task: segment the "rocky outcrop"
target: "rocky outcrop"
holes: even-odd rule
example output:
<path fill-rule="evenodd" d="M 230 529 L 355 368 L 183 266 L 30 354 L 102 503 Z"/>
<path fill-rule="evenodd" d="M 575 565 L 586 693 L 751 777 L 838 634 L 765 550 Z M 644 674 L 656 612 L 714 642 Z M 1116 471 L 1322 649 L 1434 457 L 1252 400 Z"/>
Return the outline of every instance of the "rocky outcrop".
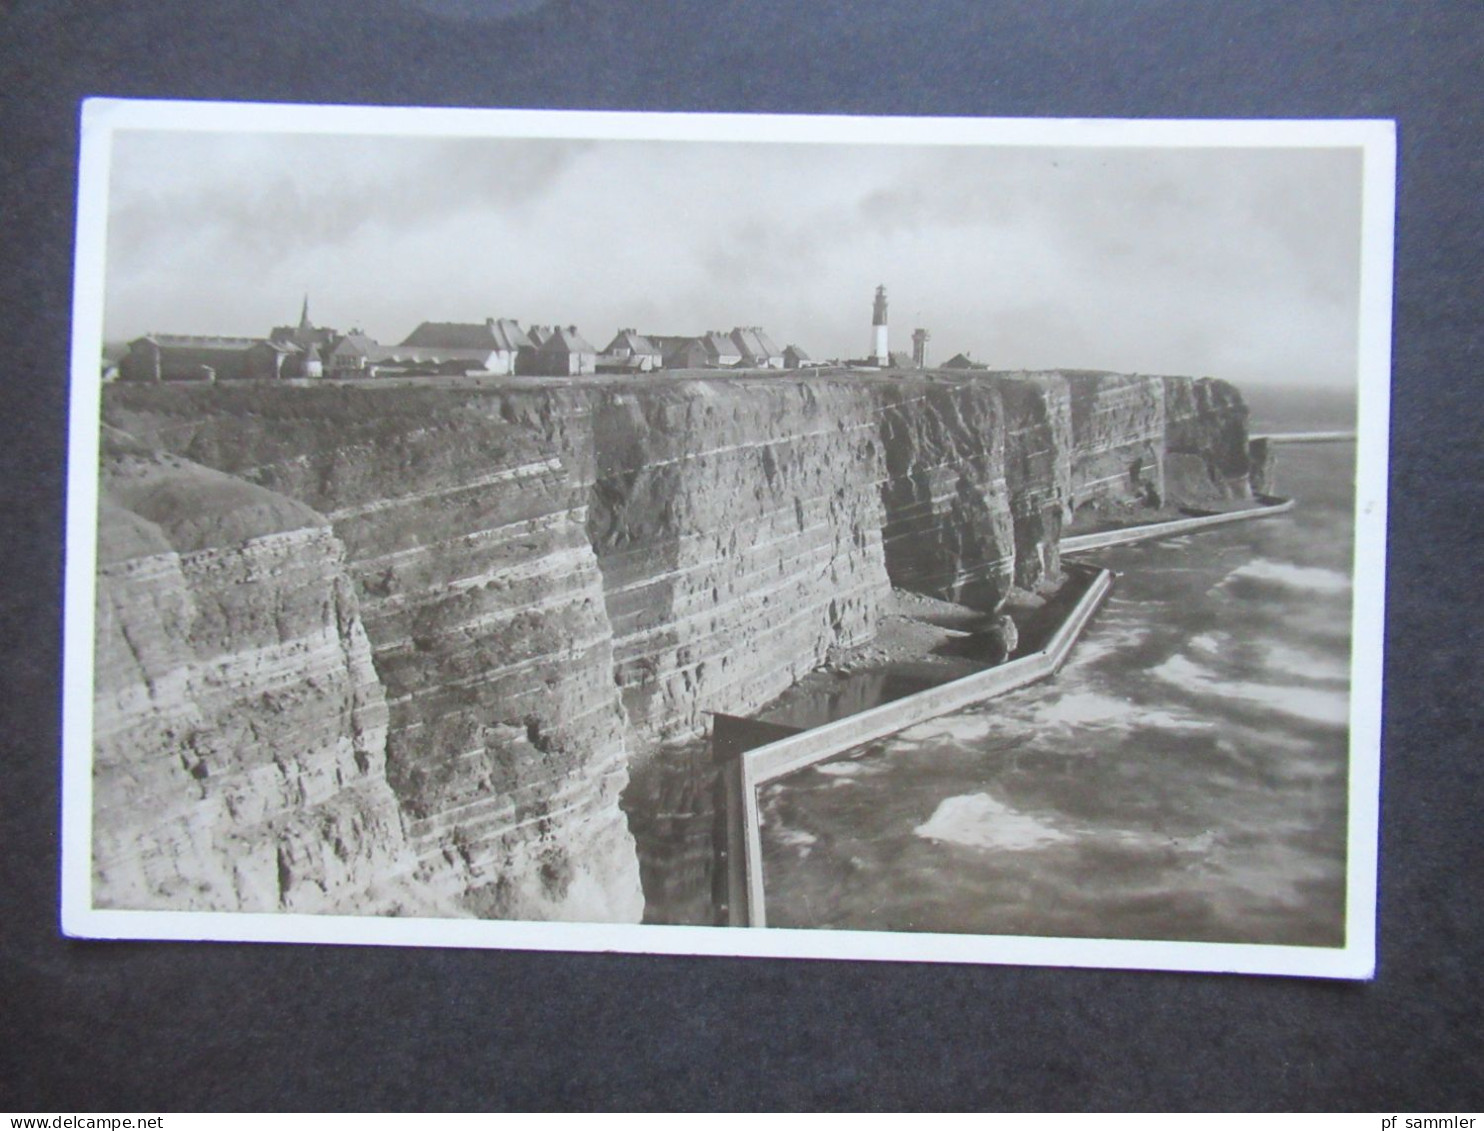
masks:
<path fill-rule="evenodd" d="M 1273 446 L 1267 437 L 1257 437 L 1248 442 L 1248 459 L 1249 465 L 1248 482 L 1252 495 L 1276 494 L 1277 488 L 1277 480 Z"/>
<path fill-rule="evenodd" d="M 947 600 L 994 605 L 1014 582 L 1016 555 L 1015 523 L 1006 471 L 1005 407 L 999 384 L 988 382 L 946 384 L 901 382 L 881 387 L 880 436 L 884 474 L 881 491 L 885 509 L 884 549 L 891 582 L 898 587 Z"/>
<path fill-rule="evenodd" d="M 302 496 L 322 502 L 345 542 L 391 713 L 387 770 L 418 852 L 420 879 L 481 916 L 547 919 L 636 920 L 643 909 L 632 842 L 617 803 L 627 775 L 625 716 L 613 683 L 613 641 L 595 557 L 586 535 L 587 490 L 535 436 L 502 420 L 496 403 L 452 403 L 415 397 L 391 427 L 373 414 L 359 443 L 307 446 L 257 471 Z"/>
<path fill-rule="evenodd" d="M 1059 577 L 1058 541 L 1071 490 L 1069 405 L 1066 382 L 1057 374 L 949 382 L 901 379 L 880 385 L 880 443 L 885 476 L 881 485 L 886 521 L 883 537 L 888 572 L 895 587 L 990 609 L 1002 602 L 1012 586 L 1032 589 Z"/>
<path fill-rule="evenodd" d="M 100 595 L 132 632 L 100 641 L 100 695 L 118 700 L 100 737 L 99 773 L 117 780 L 100 794 L 100 873 L 117 892 L 151 889 L 172 906 L 196 906 L 189 891 L 236 892 L 237 905 L 321 909 L 407 906 L 361 883 L 363 871 L 405 880 L 424 902 L 479 916 L 627 920 L 643 912 L 635 847 L 619 802 L 632 760 L 658 742 L 700 732 L 710 711 L 744 713 L 774 697 L 833 650 L 869 641 L 892 586 L 994 609 L 1016 586 L 1032 590 L 1059 577 L 1059 534 L 1075 505 L 1164 494 L 1170 445 L 1232 489 L 1245 468 L 1245 412 L 1220 383 L 1062 372 L 963 376 L 900 374 L 602 380 L 559 386 L 110 387 L 104 401 L 107 422 L 198 466 L 189 473 L 212 489 L 114 495 L 120 514 L 106 513 Z M 215 763 L 267 759 L 292 787 L 246 770 L 230 805 Z M 161 815 L 148 836 L 105 843 L 139 805 Z M 152 609 L 169 625 L 147 664 L 131 658 Z M 376 852 L 374 868 L 331 863 L 342 841 L 348 856 Z M 202 760 L 187 733 L 221 734 Z M 308 744 L 290 757 L 276 720 Z M 293 645 L 299 669 L 264 649 Z M 362 834 L 337 834 L 356 815 Z"/>
<path fill-rule="evenodd" d="M 1059 544 L 1063 525 L 1069 517 L 1075 490 L 1073 476 L 1074 443 L 1069 382 L 1059 374 L 1050 373 L 1004 380 L 1001 384 L 1006 413 L 1005 480 L 1010 492 L 1015 541 L 1014 585 L 1032 590 L 1060 579 Z"/>
<path fill-rule="evenodd" d="M 1167 442 L 1166 381 L 1159 377 L 1079 372 L 1066 373 L 1069 389 L 1072 444 L 1071 453 L 1071 487 L 1074 510 L 1105 501 L 1136 500 L 1158 506 L 1165 494 L 1164 461 Z"/>
<path fill-rule="evenodd" d="M 184 460 L 144 453 L 112 440 L 105 446 L 99 526 L 95 669 L 94 854 L 95 899 L 100 907 L 202 910 L 396 913 L 430 906 L 406 884 L 412 866 L 396 801 L 384 778 L 386 707 L 350 585 L 341 570 L 343 550 L 324 519 L 302 504 Z"/>
<path fill-rule="evenodd" d="M 384 402 L 375 413 L 362 398 L 322 389 L 239 404 L 245 390 L 225 390 L 196 404 L 170 403 L 166 413 L 118 413 L 156 443 L 171 433 L 177 446 L 322 511 L 347 552 L 342 584 L 357 596 L 389 714 L 384 773 L 416 862 L 411 877 L 425 898 L 483 917 L 637 919 L 643 909 L 633 845 L 617 801 L 626 779 L 625 718 L 612 678 L 611 639 L 596 562 L 585 533 L 586 493 L 531 434 L 500 419 L 497 403 L 445 405 L 439 398 Z"/>
<path fill-rule="evenodd" d="M 1176 377 L 1163 378 L 1166 423 L 1164 443 L 1169 493 L 1172 502 L 1196 503 L 1251 497 L 1254 466 L 1249 449 L 1247 407 L 1235 385 L 1208 377 L 1194 380 Z"/>

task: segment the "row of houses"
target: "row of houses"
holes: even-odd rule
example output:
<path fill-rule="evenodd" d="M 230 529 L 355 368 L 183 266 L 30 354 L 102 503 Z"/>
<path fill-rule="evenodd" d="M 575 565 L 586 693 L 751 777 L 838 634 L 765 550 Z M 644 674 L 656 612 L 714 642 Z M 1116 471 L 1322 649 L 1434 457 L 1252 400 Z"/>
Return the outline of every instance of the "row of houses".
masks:
<path fill-rule="evenodd" d="M 350 379 L 374 376 L 460 374 L 577 376 L 602 372 L 646 373 L 664 369 L 721 368 L 803 368 L 812 364 L 805 351 L 792 344 L 781 351 L 760 327 L 737 327 L 729 333 L 714 331 L 698 336 L 642 335 L 632 328 L 623 329 L 599 352 L 573 325 L 535 325 L 524 329 L 515 320 L 490 318 L 481 323 L 423 322 L 399 345 L 384 345 L 357 328 L 345 334 L 311 323 L 306 298 L 298 325 L 274 327 L 267 338 L 150 334 L 133 341 L 119 366 L 120 378 L 140 381 L 320 378 Z"/>
<path fill-rule="evenodd" d="M 813 363 L 802 347 L 791 344 L 780 350 L 760 326 L 736 327 L 730 332 L 710 331 L 700 336 L 642 335 L 631 329 L 621 330 L 599 358 L 599 370 L 625 368 L 649 371 L 660 369 L 745 368 L 797 369 L 810 367 Z"/>
<path fill-rule="evenodd" d="M 348 335 L 333 347 L 327 360 L 330 377 L 350 378 L 409 372 L 554 375 L 574 376 L 596 372 L 597 352 L 574 325 L 521 328 L 515 320 L 490 318 L 483 323 L 422 322 L 400 345 L 384 345 L 361 333 Z"/>

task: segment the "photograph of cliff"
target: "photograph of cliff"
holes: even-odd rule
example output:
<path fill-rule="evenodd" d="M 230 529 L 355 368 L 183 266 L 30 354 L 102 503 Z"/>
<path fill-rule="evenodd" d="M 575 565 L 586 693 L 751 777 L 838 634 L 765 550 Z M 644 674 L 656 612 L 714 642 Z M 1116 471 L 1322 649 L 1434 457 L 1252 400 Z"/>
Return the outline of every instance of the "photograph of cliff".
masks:
<path fill-rule="evenodd" d="M 1342 947 L 1346 944 L 1363 158 L 1357 147 L 882 144 L 256 129 L 113 129 L 106 187 L 106 251 L 99 350 L 88 872 L 94 909 L 720 927 L 766 925 L 851 931 Z M 877 732 L 747 788 L 747 808 L 728 807 L 725 765 L 847 719 L 883 718 Z M 740 916 L 738 812 L 749 814 L 752 917 Z M 996 690 L 945 710 L 911 705 L 999 674 Z"/>

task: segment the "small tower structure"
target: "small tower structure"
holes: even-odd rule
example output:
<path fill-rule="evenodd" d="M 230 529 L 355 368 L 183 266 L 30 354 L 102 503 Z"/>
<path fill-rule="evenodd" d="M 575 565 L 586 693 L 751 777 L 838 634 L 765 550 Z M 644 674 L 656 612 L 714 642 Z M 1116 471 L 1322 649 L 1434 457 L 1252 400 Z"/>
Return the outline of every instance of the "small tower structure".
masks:
<path fill-rule="evenodd" d="M 327 359 L 341 338 L 339 332 L 331 328 L 315 326 L 310 318 L 307 292 L 303 299 L 298 324 L 273 327 L 268 340 L 281 347 L 293 347 L 287 351 L 291 356 L 285 359 L 287 366 L 286 375 L 310 378 L 323 377 Z"/>
<path fill-rule="evenodd" d="M 884 285 L 879 285 L 876 290 L 873 311 L 873 347 L 871 358 L 873 364 L 884 366 L 888 365 L 890 360 L 888 340 L 886 290 Z"/>
<path fill-rule="evenodd" d="M 300 364 L 300 375 L 305 378 L 317 379 L 324 376 L 324 365 L 318 345 L 312 341 L 304 346 Z"/>
<path fill-rule="evenodd" d="M 923 369 L 927 367 L 927 347 L 930 335 L 926 328 L 916 328 L 912 334 L 913 350 L 913 362 L 916 369 Z"/>

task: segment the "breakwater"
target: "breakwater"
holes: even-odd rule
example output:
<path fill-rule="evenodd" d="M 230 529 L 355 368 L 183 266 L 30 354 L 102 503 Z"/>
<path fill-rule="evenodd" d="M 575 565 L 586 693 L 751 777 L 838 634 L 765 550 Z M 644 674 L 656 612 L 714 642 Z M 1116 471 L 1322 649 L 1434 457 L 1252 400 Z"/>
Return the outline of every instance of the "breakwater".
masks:
<path fill-rule="evenodd" d="M 757 800 L 758 788 L 917 723 L 1023 688 L 1054 675 L 1066 662 L 1075 643 L 1112 588 L 1113 574 L 1105 569 L 1090 569 L 1075 580 L 1079 594 L 1050 638 L 1040 649 L 986 670 L 790 735 L 782 736 L 723 760 L 728 852 L 728 918 L 733 926 L 767 926 L 762 842 Z"/>
<path fill-rule="evenodd" d="M 1260 495 L 1257 505 L 1233 511 L 1213 513 L 1146 523 L 1138 523 L 1114 529 L 1069 536 L 1062 539 L 1061 550 L 1063 554 L 1072 554 L 1155 539 L 1193 533 L 1239 522 L 1254 520 L 1286 513 L 1294 507 L 1294 500 Z"/>
<path fill-rule="evenodd" d="M 1272 433 L 1252 437 L 1256 440 L 1261 440 L 1271 444 L 1293 444 L 1354 442 L 1357 438 L 1357 432 L 1351 431 L 1319 431 Z"/>

